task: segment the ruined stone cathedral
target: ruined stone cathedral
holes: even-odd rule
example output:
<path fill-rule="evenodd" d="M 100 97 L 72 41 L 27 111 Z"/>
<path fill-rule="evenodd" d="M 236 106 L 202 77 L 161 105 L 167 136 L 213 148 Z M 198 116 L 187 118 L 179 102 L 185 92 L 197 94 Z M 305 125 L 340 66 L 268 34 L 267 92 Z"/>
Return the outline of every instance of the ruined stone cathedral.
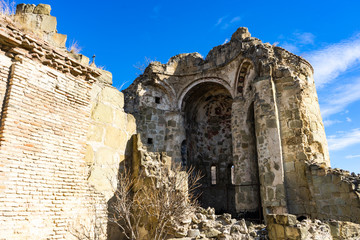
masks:
<path fill-rule="evenodd" d="M 108 205 L 118 184 L 119 164 L 128 161 L 135 172 L 141 169 L 151 177 L 163 164 L 179 163 L 185 168 L 191 166 L 202 174 L 199 203 L 205 209 L 214 208 L 210 218 L 216 222 L 219 215 L 230 213 L 233 219 L 216 228 L 216 224 L 206 229 L 203 224 L 191 219 L 183 233 L 174 234 L 173 238 L 192 239 L 259 239 L 244 230 L 232 231 L 241 219 L 266 224 L 268 239 L 340 239 L 360 239 L 360 176 L 343 170 L 330 168 L 330 159 L 313 77 L 314 70 L 306 60 L 282 48 L 265 43 L 251 35 L 247 28 L 241 27 L 233 34 L 229 42 L 213 48 L 204 59 L 199 53 L 181 54 L 173 57 L 165 64 L 153 61 L 137 79 L 122 93 L 112 86 L 112 74 L 90 65 L 87 56 L 66 51 L 65 46 L 66 36 L 56 32 L 56 18 L 50 15 L 50 5 L 19 4 L 13 20 L 2 16 L 0 23 L 0 223 L 0 239 L 79 239 L 69 230 L 85 225 L 90 229 L 100 222 L 105 230 L 97 239 L 118 239 L 107 224 Z"/>

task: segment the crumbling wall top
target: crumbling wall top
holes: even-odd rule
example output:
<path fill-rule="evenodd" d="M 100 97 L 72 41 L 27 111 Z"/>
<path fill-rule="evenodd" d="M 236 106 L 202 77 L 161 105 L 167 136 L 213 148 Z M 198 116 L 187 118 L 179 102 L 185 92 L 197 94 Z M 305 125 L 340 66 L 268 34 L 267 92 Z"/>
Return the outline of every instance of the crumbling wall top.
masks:
<path fill-rule="evenodd" d="M 291 53 L 282 48 L 274 46 L 268 43 L 264 43 L 260 40 L 252 36 L 246 27 L 240 27 L 232 36 L 229 42 L 215 47 L 211 50 L 209 52 L 205 59 L 198 53 L 189 53 L 179 54 L 170 58 L 166 64 L 162 64 L 158 62 L 151 63 L 143 73 L 148 74 L 152 73 L 176 76 L 183 76 L 196 74 L 214 69 L 223 67 L 228 64 L 229 64 L 240 56 L 249 59 L 254 63 L 269 64 L 279 64 L 288 65 L 292 68 L 308 68 L 309 72 L 313 73 L 313 69 L 310 63 L 301 57 Z"/>

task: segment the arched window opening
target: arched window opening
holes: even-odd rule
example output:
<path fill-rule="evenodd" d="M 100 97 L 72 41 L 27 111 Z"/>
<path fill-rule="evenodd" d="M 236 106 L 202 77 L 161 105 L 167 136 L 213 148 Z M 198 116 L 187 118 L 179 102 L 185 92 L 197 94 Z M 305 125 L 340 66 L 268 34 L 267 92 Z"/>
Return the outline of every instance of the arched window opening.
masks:
<path fill-rule="evenodd" d="M 212 185 L 216 185 L 217 181 L 216 177 L 217 171 L 216 166 L 211 166 L 211 183 Z"/>
<path fill-rule="evenodd" d="M 230 165 L 230 184 L 233 185 L 235 184 L 235 171 L 234 173 L 235 168 L 234 165 Z"/>

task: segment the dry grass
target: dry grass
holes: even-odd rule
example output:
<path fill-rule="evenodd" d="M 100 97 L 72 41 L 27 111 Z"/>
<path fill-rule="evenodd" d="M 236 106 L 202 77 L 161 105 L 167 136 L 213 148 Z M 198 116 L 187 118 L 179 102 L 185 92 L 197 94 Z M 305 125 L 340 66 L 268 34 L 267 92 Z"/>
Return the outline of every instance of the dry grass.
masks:
<path fill-rule="evenodd" d="M 115 199 L 111 205 L 112 216 L 110 217 L 110 221 L 116 224 L 122 231 L 125 236 L 129 239 L 139 239 L 140 235 L 140 229 L 145 227 L 148 231 L 148 239 L 157 240 L 167 239 L 167 235 L 172 232 L 177 221 L 194 210 L 197 205 L 196 197 L 193 193 L 199 186 L 200 175 L 194 173 L 193 168 L 185 172 L 181 171 L 181 167 L 176 167 L 171 171 L 163 172 L 161 179 L 153 178 L 147 178 L 146 180 L 140 176 L 136 177 L 132 176 L 129 171 L 125 171 L 119 175 L 119 183 L 117 191 L 115 193 Z"/>
<path fill-rule="evenodd" d="M 5 16 L 9 16 L 9 17 L 15 14 L 16 6 L 16 5 L 15 1 L 4 0 L 0 0 L 0 15 Z"/>
<path fill-rule="evenodd" d="M 78 41 L 73 41 L 69 47 L 68 46 L 68 51 L 74 54 L 79 54 L 81 52 L 82 48 L 82 47 L 79 46 L 77 42 Z"/>

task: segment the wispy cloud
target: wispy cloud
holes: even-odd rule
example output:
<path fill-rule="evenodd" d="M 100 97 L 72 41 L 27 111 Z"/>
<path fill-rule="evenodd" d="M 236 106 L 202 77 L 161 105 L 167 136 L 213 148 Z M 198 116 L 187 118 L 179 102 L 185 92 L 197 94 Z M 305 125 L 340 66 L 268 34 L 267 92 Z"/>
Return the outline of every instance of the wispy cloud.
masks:
<path fill-rule="evenodd" d="M 283 48 L 293 53 L 295 53 L 299 52 L 299 48 L 294 44 L 293 44 L 286 42 L 284 43 L 280 43 L 279 45 Z"/>
<path fill-rule="evenodd" d="M 241 21 L 241 17 L 240 16 L 236 16 L 231 18 L 227 15 L 219 18 L 215 24 L 214 27 L 218 27 L 224 30 L 228 28 L 238 22 Z"/>
<path fill-rule="evenodd" d="M 348 117 L 346 117 L 346 121 L 348 122 L 352 122 L 352 119 Z"/>
<path fill-rule="evenodd" d="M 348 132 L 340 132 L 336 134 L 338 135 L 333 135 L 329 136 L 327 140 L 328 140 L 329 150 L 332 151 L 341 150 L 349 146 L 360 143 L 360 128 L 352 129 L 352 130 Z"/>
<path fill-rule="evenodd" d="M 296 32 L 292 34 L 294 35 L 296 40 L 295 41 L 301 44 L 314 44 L 315 35 L 309 32 Z"/>
<path fill-rule="evenodd" d="M 355 80 L 349 80 L 351 83 L 343 85 L 334 90 L 324 99 L 324 103 L 321 104 L 321 113 L 323 118 L 329 117 L 331 115 L 338 113 L 342 111 L 350 104 L 356 101 L 360 100 L 360 77 Z"/>
<path fill-rule="evenodd" d="M 323 123 L 325 127 L 327 127 L 337 123 L 341 123 L 343 121 L 335 120 L 324 120 Z"/>
<path fill-rule="evenodd" d="M 348 155 L 344 158 L 348 159 L 359 158 L 360 158 L 360 155 Z"/>
<path fill-rule="evenodd" d="M 280 46 L 291 52 L 295 53 L 299 53 L 300 52 L 300 48 L 306 45 L 310 45 L 314 44 L 315 36 L 315 35 L 309 32 L 305 32 L 295 31 L 290 36 L 286 37 L 284 35 L 280 35 L 278 38 L 280 39 L 279 43 L 279 47 Z"/>
<path fill-rule="evenodd" d="M 214 26 L 216 27 L 220 25 L 223 21 L 223 20 L 227 18 L 227 16 L 224 16 L 219 18 Z"/>
<path fill-rule="evenodd" d="M 235 23 L 240 21 L 241 19 L 241 17 L 239 16 L 235 16 L 237 17 L 232 18 L 230 22 L 231 23 Z"/>
<path fill-rule="evenodd" d="M 318 88 L 324 87 L 326 84 L 331 82 L 341 74 L 360 62 L 360 34 L 357 34 L 356 36 L 348 40 L 343 41 L 329 46 L 323 49 L 316 51 L 310 53 L 306 55 L 307 61 L 308 59 L 313 66 L 315 71 L 314 78 L 316 82 Z"/>

